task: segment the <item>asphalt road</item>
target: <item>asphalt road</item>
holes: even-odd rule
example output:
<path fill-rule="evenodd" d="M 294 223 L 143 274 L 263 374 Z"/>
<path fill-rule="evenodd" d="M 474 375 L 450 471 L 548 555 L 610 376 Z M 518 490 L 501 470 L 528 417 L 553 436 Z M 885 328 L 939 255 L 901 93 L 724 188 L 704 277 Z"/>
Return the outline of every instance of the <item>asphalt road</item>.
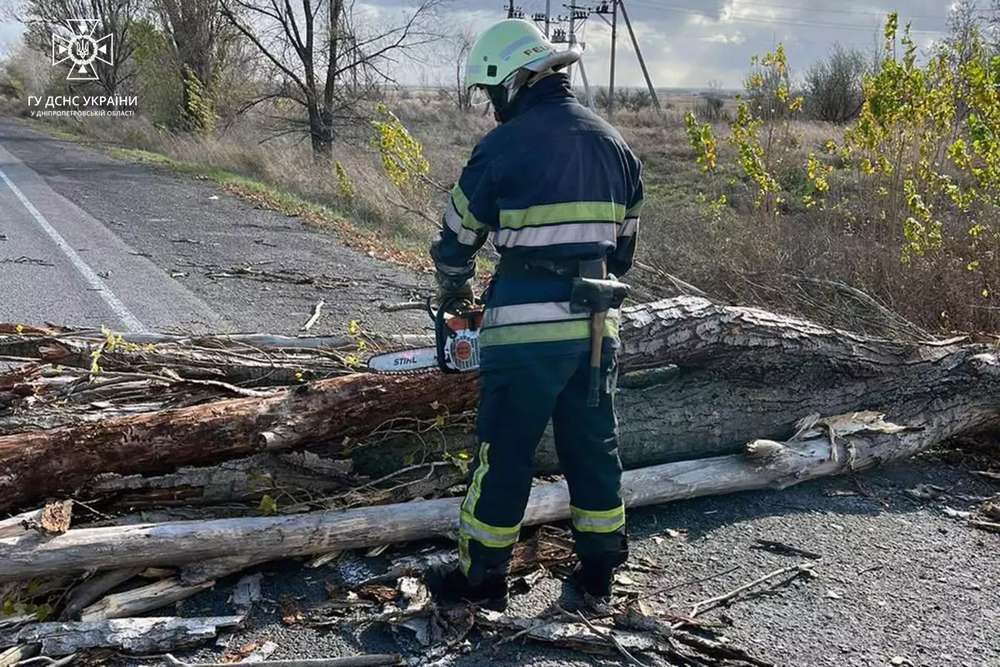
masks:
<path fill-rule="evenodd" d="M 427 291 L 429 280 L 342 246 L 333 235 L 316 232 L 298 219 L 254 207 L 210 183 L 176 175 L 165 169 L 115 160 L 99 151 L 48 137 L 13 120 L 0 118 L 0 282 L 4 287 L 0 303 L 0 321 L 39 324 L 45 322 L 88 327 L 106 326 L 120 331 L 258 331 L 293 333 L 309 318 L 318 300 L 326 303 L 312 334 L 341 332 L 353 318 L 369 329 L 390 333 L 423 327 L 423 317 L 414 313 L 384 315 L 378 305 L 409 300 Z M 291 275 L 294 281 L 270 282 L 256 273 Z"/>
<path fill-rule="evenodd" d="M 774 569 L 802 560 L 757 549 L 757 540 L 777 541 L 819 554 L 818 577 L 710 613 L 735 644 L 784 667 L 909 665 L 925 667 L 1000 667 L 1000 536 L 973 529 L 946 514 L 946 509 L 967 510 L 1000 487 L 973 474 L 974 469 L 999 464 L 957 459 L 950 455 L 903 462 L 850 479 L 821 480 L 780 492 L 758 492 L 681 502 L 630 514 L 634 562 L 652 563 L 654 567 L 628 573 L 639 591 L 678 585 L 672 592 L 648 600 L 657 610 L 683 612 L 695 601 L 721 594 Z M 410 300 L 427 288 L 427 279 L 346 248 L 331 235 L 316 232 L 294 218 L 255 208 L 209 183 L 175 175 L 166 170 L 117 161 L 100 152 L 44 136 L 13 121 L 0 119 L 0 321 L 106 326 L 117 329 L 198 330 L 295 332 L 321 298 L 327 305 L 314 333 L 338 332 L 353 318 L 375 331 L 413 330 L 425 324 L 419 314 L 382 314 L 379 303 Z M 377 571 L 380 561 L 350 555 L 340 564 L 310 571 L 290 562 L 263 568 L 265 600 L 256 606 L 247 627 L 190 656 L 217 659 L 227 648 L 272 639 L 279 647 L 273 658 L 327 657 L 365 652 L 403 650 L 415 665 L 426 651 L 405 637 L 379 627 L 346 623 L 323 630 L 282 624 L 279 603 L 288 598 L 307 608 L 326 599 L 326 584 L 346 585 L 359 568 Z M 447 665 L 604 665 L 620 661 L 515 642 L 495 648 L 492 640 L 476 636 L 434 662 Z M 232 578 L 170 610 L 185 615 L 232 613 Z M 550 578 L 513 600 L 514 614 L 540 614 L 566 594 L 560 581 Z M 324 277 L 325 286 L 266 281 L 233 273 L 238 268 Z M 947 490 L 938 501 L 920 501 L 905 492 L 926 482 Z"/>
<path fill-rule="evenodd" d="M 1000 485 L 972 474 L 988 463 L 960 459 L 950 452 L 897 463 L 856 477 L 816 480 L 779 492 L 761 491 L 683 501 L 630 512 L 628 523 L 632 547 L 631 562 L 646 567 L 627 571 L 631 587 L 654 611 L 685 615 L 694 603 L 727 593 L 776 569 L 811 562 L 818 577 L 753 595 L 705 615 L 733 644 L 779 667 L 1000 667 L 1000 536 L 968 527 L 963 520 L 949 517 L 946 510 L 970 511 L 979 499 L 1000 492 Z M 402 651 L 411 665 L 520 667 L 570 667 L 629 664 L 615 657 L 599 657 L 520 641 L 498 644 L 497 639 L 474 634 L 469 641 L 431 656 L 405 629 L 395 633 L 359 619 L 318 629 L 282 622 L 282 605 L 291 602 L 305 611 L 328 600 L 327 589 L 350 590 L 351 583 L 382 571 L 382 560 L 349 553 L 339 563 L 314 570 L 292 563 L 277 563 L 263 568 L 263 599 L 256 605 L 244 629 L 221 638 L 216 646 L 190 654 L 191 661 L 219 659 L 227 651 L 271 641 L 279 646 L 270 659 L 313 658 Z M 540 580 L 530 592 L 514 596 L 509 614 L 533 619 L 573 600 L 573 590 L 554 577 Z M 232 579 L 177 605 L 182 615 L 232 614 Z M 815 559 L 761 549 L 760 540 L 779 543 L 813 553 Z M 945 490 L 939 499 L 921 501 L 907 492 L 927 483 Z M 413 553 L 419 545 L 405 545 L 389 552 L 389 556 Z M 640 656 L 646 665 L 667 665 L 651 656 Z M 655 596 L 649 591 L 672 589 Z"/>

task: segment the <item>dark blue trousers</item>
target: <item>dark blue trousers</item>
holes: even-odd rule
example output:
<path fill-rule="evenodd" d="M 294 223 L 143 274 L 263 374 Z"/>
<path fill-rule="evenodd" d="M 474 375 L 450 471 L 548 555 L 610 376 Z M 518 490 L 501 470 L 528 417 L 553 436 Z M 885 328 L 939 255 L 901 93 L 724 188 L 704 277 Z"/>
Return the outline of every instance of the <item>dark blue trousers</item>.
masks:
<path fill-rule="evenodd" d="M 473 586 L 490 577 L 505 575 L 513 546 L 517 541 L 533 478 L 535 450 L 551 418 L 557 453 L 570 490 L 572 523 L 579 559 L 610 567 L 623 563 L 627 556 L 624 507 L 621 495 L 621 472 L 614 398 L 617 370 L 616 354 L 606 352 L 600 406 L 588 408 L 589 357 L 587 353 L 539 359 L 537 364 L 482 372 L 478 425 L 479 444 L 473 476 L 461 510 L 459 545 L 461 566 Z"/>

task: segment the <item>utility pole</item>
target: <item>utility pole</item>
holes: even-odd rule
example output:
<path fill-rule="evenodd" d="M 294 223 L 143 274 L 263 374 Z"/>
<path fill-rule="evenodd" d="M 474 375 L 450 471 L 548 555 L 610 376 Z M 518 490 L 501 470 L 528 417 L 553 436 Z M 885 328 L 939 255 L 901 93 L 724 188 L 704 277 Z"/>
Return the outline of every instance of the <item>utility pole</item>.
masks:
<path fill-rule="evenodd" d="M 621 11 L 631 38 L 632 43 L 634 48 L 642 71 L 651 97 L 655 106 L 658 111 L 663 111 L 651 79 L 636 36 L 631 23 L 625 4 L 625 0 L 615 0 L 617 6 L 620 6 Z"/>
<path fill-rule="evenodd" d="M 586 8 L 576 4 L 576 0 L 571 0 L 570 5 L 563 4 L 569 11 L 569 48 L 571 49 L 578 43 L 576 34 L 578 22 L 585 22 L 589 17 L 590 12 Z M 586 96 L 590 105 L 591 102 L 591 92 L 590 87 L 582 61 L 579 62 Z M 566 72 L 572 83 L 572 65 L 567 66 Z"/>
<path fill-rule="evenodd" d="M 594 108 L 595 106 L 593 91 L 590 85 L 586 70 L 584 61 L 581 59 L 578 63 L 585 91 L 586 103 L 588 107 Z"/>
<path fill-rule="evenodd" d="M 514 18 L 515 9 L 514 4 L 514 0 L 508 0 L 507 15 L 508 19 Z"/>
<path fill-rule="evenodd" d="M 550 37 L 551 17 L 551 0 L 546 0 L 545 22 L 544 24 L 545 26 L 544 33 L 547 39 Z"/>
<path fill-rule="evenodd" d="M 607 108 L 608 117 L 613 119 L 614 113 L 614 109 L 616 77 L 617 28 L 618 6 L 619 0 L 611 0 L 610 4 L 606 1 L 602 1 L 593 12 L 606 23 L 610 25 L 611 30 L 610 65 Z M 610 13 L 612 18 L 609 22 L 605 15 Z"/>
<path fill-rule="evenodd" d="M 609 86 L 608 109 L 609 117 L 613 118 L 614 113 L 616 72 L 617 23 L 618 13 L 618 0 L 613 0 L 612 19 L 611 50 L 610 63 Z"/>
<path fill-rule="evenodd" d="M 576 8 L 575 0 L 571 0 L 569 5 L 564 4 L 563 6 L 569 9 L 569 35 L 568 39 L 569 49 L 572 49 L 576 44 L 576 18 L 575 14 Z M 572 86 L 572 63 L 566 67 L 566 73 L 570 80 Z"/>

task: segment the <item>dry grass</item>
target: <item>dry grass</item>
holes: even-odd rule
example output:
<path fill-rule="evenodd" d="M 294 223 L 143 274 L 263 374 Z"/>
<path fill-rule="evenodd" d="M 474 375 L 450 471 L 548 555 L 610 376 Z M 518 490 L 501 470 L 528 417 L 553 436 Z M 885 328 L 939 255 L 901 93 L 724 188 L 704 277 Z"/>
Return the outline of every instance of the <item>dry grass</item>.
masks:
<path fill-rule="evenodd" d="M 793 183 L 785 183 L 789 209 L 779 218 L 764 218 L 753 211 L 749 190 L 738 173 L 724 171 L 712 178 L 701 173 L 681 127 L 669 119 L 659 127 L 625 127 L 626 136 L 645 162 L 650 195 L 644 215 L 642 257 L 718 297 L 740 303 L 752 303 L 845 326 L 854 314 L 830 307 L 829 296 L 842 284 L 858 288 L 923 329 L 933 332 L 969 331 L 988 332 L 1000 330 L 1000 313 L 993 295 L 983 298 L 982 289 L 1000 281 L 996 262 L 975 274 L 966 269 L 971 252 L 968 235 L 969 221 L 957 211 L 944 215 L 944 247 L 923 257 L 902 261 L 903 230 L 872 219 L 879 204 L 858 189 L 851 173 L 840 169 L 831 177 L 832 189 L 824 208 L 805 209 Z M 827 141 L 840 138 L 842 128 L 811 120 L 792 125 L 797 145 L 788 160 L 803 165 L 809 152 L 821 153 Z M 726 193 L 730 206 L 715 215 L 698 200 L 700 193 L 713 197 Z M 720 164 L 732 164 L 731 148 L 722 143 Z M 717 136 L 726 136 L 726 128 L 716 127 Z M 826 295 L 816 280 L 827 283 Z"/>
<path fill-rule="evenodd" d="M 843 210 L 850 209 L 862 222 L 874 203 L 862 201 L 846 172 L 834 174 L 830 204 L 839 200 L 847 207 L 840 211 L 803 208 L 794 182 L 786 183 L 790 208 L 778 219 L 764 219 L 752 210 L 750 192 L 738 173 L 724 171 L 711 179 L 699 171 L 681 121 L 686 111 L 675 100 L 662 116 L 652 111 L 620 112 L 615 122 L 646 165 L 647 202 L 640 257 L 723 299 L 766 306 L 846 326 L 858 321 L 832 305 L 815 282 L 802 282 L 797 276 L 844 284 L 864 290 L 920 327 L 937 332 L 956 330 L 995 331 L 1000 327 L 1000 312 L 993 300 L 982 298 L 983 282 L 1000 276 L 967 272 L 967 221 L 956 215 L 947 221 L 944 249 L 906 265 L 901 260 L 902 232 L 869 222 L 849 224 Z M 341 212 L 360 225 L 405 248 L 422 251 L 435 232 L 434 226 L 408 209 L 434 210 L 444 203 L 444 194 L 430 191 L 419 197 L 404 196 L 386 179 L 373 149 L 362 137 L 336 145 L 335 156 L 346 168 L 357 194 L 349 198 L 340 193 L 332 168 L 312 161 L 308 144 L 282 140 L 260 144 L 264 126 L 245 118 L 215 138 L 199 139 L 169 134 L 142 123 L 89 124 L 75 128 L 103 141 L 153 151 L 178 160 L 243 175 Z M 459 113 L 444 96 L 427 93 L 391 100 L 391 107 L 423 145 L 435 181 L 449 188 L 478 139 L 493 127 L 492 118 L 480 112 Z M 793 127 L 797 143 L 790 160 L 804 164 L 806 155 L 840 134 L 841 129 L 820 122 L 801 122 Z M 699 197 L 726 194 L 730 205 L 712 214 Z M 720 124 L 716 132 L 724 137 L 727 128 Z"/>
<path fill-rule="evenodd" d="M 365 142 L 338 143 L 334 149 L 335 158 L 343 165 L 355 193 L 349 197 L 340 187 L 332 164 L 314 161 L 308 142 L 285 138 L 261 143 L 260 136 L 266 136 L 266 130 L 252 121 L 240 123 L 211 137 L 197 137 L 163 131 L 140 119 L 127 123 L 111 122 L 101 119 L 89 119 L 82 122 L 63 122 L 62 129 L 106 147 L 136 149 L 163 156 L 173 162 L 201 168 L 208 172 L 223 172 L 243 177 L 334 211 L 366 230 L 377 232 L 392 243 L 406 250 L 425 250 L 427 241 L 434 232 L 434 226 L 418 216 L 406 214 L 404 206 L 434 207 L 441 196 L 428 189 L 422 202 L 414 202 L 411 195 L 403 196 L 386 177 L 373 148 Z"/>

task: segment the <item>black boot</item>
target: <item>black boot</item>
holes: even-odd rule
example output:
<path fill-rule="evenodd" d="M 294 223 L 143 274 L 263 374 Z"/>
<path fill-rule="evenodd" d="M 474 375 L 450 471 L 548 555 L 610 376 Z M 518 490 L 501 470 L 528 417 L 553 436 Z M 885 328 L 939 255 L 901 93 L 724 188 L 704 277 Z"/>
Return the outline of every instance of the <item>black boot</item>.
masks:
<path fill-rule="evenodd" d="M 574 573 L 574 581 L 583 593 L 599 599 L 611 599 L 612 591 L 614 572 L 614 567 L 608 564 L 583 561 Z"/>
<path fill-rule="evenodd" d="M 583 611 L 593 616 L 607 616 L 612 614 L 614 566 L 607 563 L 596 563 L 583 561 L 575 570 L 572 577 L 573 582 L 581 595 L 582 603 L 579 607 L 579 611 Z"/>
<path fill-rule="evenodd" d="M 453 605 L 463 602 L 469 602 L 484 608 L 502 612 L 506 609 L 508 602 L 508 586 L 505 576 L 497 576 L 489 577 L 477 585 L 472 585 L 460 569 L 455 568 L 448 570 L 436 570 L 428 573 L 426 582 L 431 593 L 435 600 L 444 605 Z"/>

